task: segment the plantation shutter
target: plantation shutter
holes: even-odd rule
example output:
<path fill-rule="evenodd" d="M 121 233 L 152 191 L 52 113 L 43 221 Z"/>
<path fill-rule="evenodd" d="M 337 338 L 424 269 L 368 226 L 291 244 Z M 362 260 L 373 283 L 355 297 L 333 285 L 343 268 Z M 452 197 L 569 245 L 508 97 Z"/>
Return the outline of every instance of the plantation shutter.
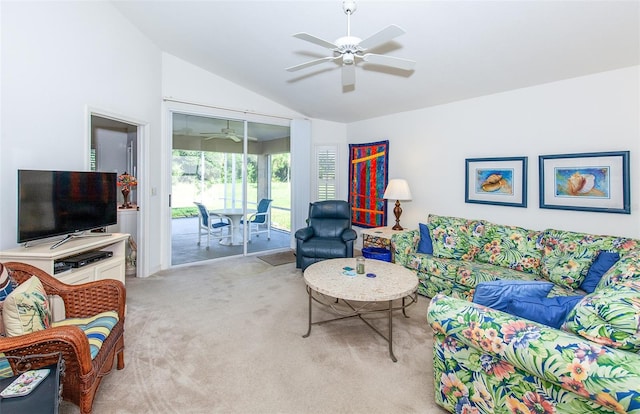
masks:
<path fill-rule="evenodd" d="M 316 148 L 316 160 L 317 182 L 317 200 L 332 200 L 336 198 L 337 189 L 336 184 L 337 158 L 337 148 L 334 146 L 320 146 Z"/>

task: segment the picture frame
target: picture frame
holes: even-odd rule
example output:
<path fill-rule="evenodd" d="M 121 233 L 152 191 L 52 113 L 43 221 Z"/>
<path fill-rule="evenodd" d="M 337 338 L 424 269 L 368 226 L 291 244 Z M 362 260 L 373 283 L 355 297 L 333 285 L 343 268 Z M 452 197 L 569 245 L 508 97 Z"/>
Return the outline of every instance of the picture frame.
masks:
<path fill-rule="evenodd" d="M 500 157 L 498 158 L 470 158 L 465 160 L 465 203 L 471 203 L 499 205 L 515 207 L 527 207 L 527 157 Z"/>
<path fill-rule="evenodd" d="M 618 152 L 602 152 L 550 155 L 539 155 L 539 176 L 540 186 L 539 190 L 540 208 L 630 214 L 629 161 L 630 151 L 620 151 Z"/>

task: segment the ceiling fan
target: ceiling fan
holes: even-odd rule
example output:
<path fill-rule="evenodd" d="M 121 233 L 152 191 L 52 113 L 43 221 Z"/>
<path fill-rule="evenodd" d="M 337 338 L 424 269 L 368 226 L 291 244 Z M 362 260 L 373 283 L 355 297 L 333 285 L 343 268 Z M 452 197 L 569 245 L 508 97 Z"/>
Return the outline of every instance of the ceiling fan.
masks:
<path fill-rule="evenodd" d="M 359 60 L 374 64 L 387 66 L 405 70 L 412 70 L 417 62 L 406 59 L 364 52 L 388 42 L 398 36 L 406 32 L 397 25 L 390 25 L 369 37 L 363 40 L 350 34 L 350 18 L 356 9 L 355 1 L 343 1 L 343 9 L 347 17 L 347 36 L 339 38 L 333 43 L 303 32 L 292 35 L 295 37 L 324 47 L 333 51 L 333 55 L 311 61 L 287 68 L 286 70 L 292 72 L 326 62 L 339 61 L 342 65 L 342 86 L 355 85 L 355 67 Z"/>
<path fill-rule="evenodd" d="M 235 142 L 239 142 L 242 141 L 243 137 L 237 135 L 235 130 L 230 127 L 230 122 L 231 121 L 227 120 L 227 128 L 222 128 L 219 133 L 213 132 L 215 133 L 204 132 L 199 134 L 207 136 L 203 139 L 206 140 L 204 141 L 216 138 L 230 139 Z M 251 137 L 247 138 L 252 141 L 257 141 L 257 138 Z"/>

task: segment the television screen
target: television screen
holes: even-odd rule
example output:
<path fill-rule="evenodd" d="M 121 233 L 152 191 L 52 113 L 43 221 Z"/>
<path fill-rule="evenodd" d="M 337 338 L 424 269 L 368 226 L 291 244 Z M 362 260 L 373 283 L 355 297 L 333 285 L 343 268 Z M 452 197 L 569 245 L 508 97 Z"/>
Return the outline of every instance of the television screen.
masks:
<path fill-rule="evenodd" d="M 66 235 L 117 224 L 117 174 L 106 172 L 51 171 L 37 170 L 18 170 L 18 243 L 62 235 Z"/>

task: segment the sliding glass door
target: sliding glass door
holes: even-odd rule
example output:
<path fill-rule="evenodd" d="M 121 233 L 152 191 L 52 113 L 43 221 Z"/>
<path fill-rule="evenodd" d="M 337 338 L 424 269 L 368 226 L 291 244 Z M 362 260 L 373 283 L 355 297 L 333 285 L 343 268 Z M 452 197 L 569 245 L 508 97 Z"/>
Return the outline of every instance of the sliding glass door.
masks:
<path fill-rule="evenodd" d="M 172 116 L 171 243 L 171 265 L 176 265 L 230 256 L 248 254 L 289 247 L 291 226 L 290 148 L 289 127 L 251 122 L 242 120 L 178 112 L 173 112 Z"/>

